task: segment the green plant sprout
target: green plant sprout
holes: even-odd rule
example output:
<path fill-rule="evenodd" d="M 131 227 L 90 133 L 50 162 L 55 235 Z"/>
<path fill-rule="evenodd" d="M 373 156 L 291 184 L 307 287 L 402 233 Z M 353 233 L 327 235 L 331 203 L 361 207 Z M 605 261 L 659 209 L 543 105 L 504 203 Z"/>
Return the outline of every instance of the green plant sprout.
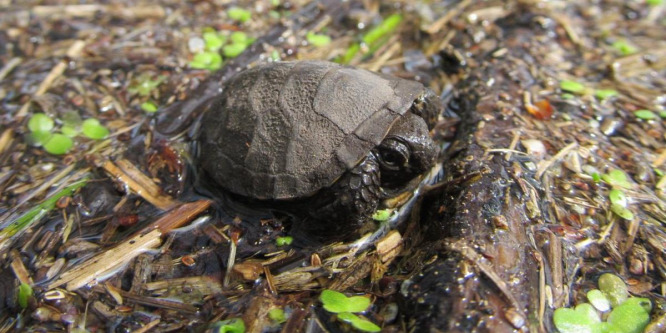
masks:
<path fill-rule="evenodd" d="M 658 116 L 653 112 L 649 110 L 641 109 L 643 110 L 638 110 L 634 112 L 634 114 L 638 119 L 647 120 L 653 120 L 658 118 Z"/>
<path fill-rule="evenodd" d="M 241 318 L 226 319 L 228 320 L 219 321 L 213 325 L 217 327 L 216 332 L 221 333 L 245 333 L 245 324 Z"/>
<path fill-rule="evenodd" d="M 601 179 L 608 184 L 614 187 L 631 188 L 632 184 L 627 180 L 628 178 L 626 174 L 623 170 L 617 169 L 613 169 L 608 172 L 609 173 L 601 175 Z"/>
<path fill-rule="evenodd" d="M 389 220 L 395 211 L 392 209 L 384 209 L 382 210 L 378 210 L 373 213 L 372 218 L 374 220 L 379 222 L 383 222 Z"/>
<path fill-rule="evenodd" d="M 153 102 L 151 101 L 147 101 L 143 103 L 140 106 L 142 110 L 149 113 L 153 113 L 157 111 L 158 110 L 158 106 Z"/>
<path fill-rule="evenodd" d="M 586 294 L 590 303 L 582 303 L 573 308 L 557 308 L 552 318 L 556 327 L 561 333 L 641 333 L 649 322 L 652 303 L 648 298 L 630 297 L 626 285 L 622 279 L 613 274 L 605 273 L 598 280 L 599 289 L 593 289 Z"/>
<path fill-rule="evenodd" d="M 205 50 L 195 54 L 192 60 L 189 64 L 190 67 L 196 69 L 206 69 L 210 71 L 214 71 L 220 69 L 224 62 L 224 58 L 230 59 L 238 56 L 249 46 L 256 40 L 247 36 L 247 34 L 241 31 L 236 31 L 229 34 L 224 34 L 211 29 L 207 29 L 202 36 L 205 43 Z"/>
<path fill-rule="evenodd" d="M 566 91 L 571 93 L 584 94 L 587 89 L 584 85 L 578 82 L 570 80 L 562 80 L 559 85 L 560 85 L 561 90 Z"/>
<path fill-rule="evenodd" d="M 82 133 L 87 137 L 96 140 L 104 139 L 109 135 L 109 131 L 107 128 L 100 124 L 99 120 L 94 118 L 90 118 L 83 121 L 82 126 Z"/>
<path fill-rule="evenodd" d="M 380 24 L 373 28 L 363 35 L 361 37 L 362 42 L 364 43 L 368 50 L 366 54 L 371 55 L 390 38 L 391 34 L 395 31 L 402 21 L 403 19 L 402 15 L 398 14 L 393 14 L 384 19 Z M 336 59 L 336 62 L 346 64 L 350 62 L 361 50 L 361 43 L 355 43 L 350 45 L 344 55 Z"/>
<path fill-rule="evenodd" d="M 316 47 L 323 47 L 331 43 L 331 37 L 327 35 L 319 34 L 315 34 L 315 33 L 311 31 L 306 34 L 306 39 L 310 45 L 312 45 Z"/>
<path fill-rule="evenodd" d="M 350 324 L 357 329 L 367 332 L 378 332 L 382 329 L 375 324 L 368 320 L 353 313 L 356 313 L 366 311 L 371 304 L 369 297 L 361 296 L 355 296 L 349 297 L 339 292 L 327 289 L 322 291 L 320 298 L 321 301 L 325 310 L 337 314 L 338 319 L 339 319 Z"/>
<path fill-rule="evenodd" d="M 599 89 L 595 90 L 595 96 L 599 99 L 606 99 L 617 96 L 618 94 L 618 92 L 614 90 L 610 89 Z"/>
<path fill-rule="evenodd" d="M 161 75 L 157 76 L 157 78 L 153 79 L 153 74 L 149 73 L 143 73 L 134 79 L 128 90 L 128 92 L 133 95 L 139 95 L 145 97 L 150 96 L 155 89 L 166 80 L 167 76 Z"/>
<path fill-rule="evenodd" d="M 282 236 L 284 237 L 280 237 L 276 238 L 276 244 L 278 247 L 290 245 L 293 241 L 293 237 L 291 236 Z"/>
<path fill-rule="evenodd" d="M 636 47 L 623 40 L 618 40 L 612 44 L 612 47 L 617 51 L 623 56 L 625 56 L 633 54 L 637 52 L 638 51 Z"/>
<path fill-rule="evenodd" d="M 228 17 L 235 21 L 242 23 L 246 22 L 251 19 L 251 12 L 245 9 L 244 9 L 237 7 L 232 7 L 227 10 L 227 13 Z"/>
<path fill-rule="evenodd" d="M 25 283 L 21 283 L 19 287 L 18 298 L 18 302 L 20 307 L 24 309 L 27 308 L 29 299 L 33 297 L 33 290 L 31 286 L 30 285 Z"/>
<path fill-rule="evenodd" d="M 269 311 L 268 315 L 271 320 L 279 324 L 282 323 L 286 322 L 287 318 L 283 309 L 279 308 L 274 308 Z"/>

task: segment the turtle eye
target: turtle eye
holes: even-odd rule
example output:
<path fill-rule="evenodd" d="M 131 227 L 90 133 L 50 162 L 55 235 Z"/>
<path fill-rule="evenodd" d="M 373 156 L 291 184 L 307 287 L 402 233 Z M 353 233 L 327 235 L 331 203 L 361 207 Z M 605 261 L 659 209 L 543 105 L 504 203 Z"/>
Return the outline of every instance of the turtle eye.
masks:
<path fill-rule="evenodd" d="M 380 145 L 379 150 L 379 162 L 382 167 L 389 170 L 396 171 L 400 169 L 408 164 L 409 160 L 410 151 L 408 146 L 404 143 L 398 140 L 394 139 L 387 139 Z"/>

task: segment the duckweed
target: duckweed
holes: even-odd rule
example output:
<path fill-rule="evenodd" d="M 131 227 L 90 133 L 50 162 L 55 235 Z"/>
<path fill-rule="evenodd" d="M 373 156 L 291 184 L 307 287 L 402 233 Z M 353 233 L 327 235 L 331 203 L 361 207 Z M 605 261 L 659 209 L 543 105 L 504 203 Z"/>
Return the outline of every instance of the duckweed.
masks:
<path fill-rule="evenodd" d="M 71 138 L 63 134 L 57 133 L 51 136 L 43 145 L 44 149 L 49 153 L 55 155 L 61 155 L 66 153 L 73 147 L 73 142 Z"/>
<path fill-rule="evenodd" d="M 82 131 L 85 136 L 92 139 L 97 140 L 106 138 L 109 134 L 109 130 L 104 126 L 100 124 L 99 120 L 94 118 L 90 118 L 83 121 L 82 126 Z"/>
<path fill-rule="evenodd" d="M 327 289 L 322 291 L 320 298 L 323 304 L 324 309 L 330 312 L 336 313 L 349 312 L 361 312 L 366 310 L 371 304 L 369 297 L 361 296 L 355 296 L 349 297 L 339 292 Z"/>

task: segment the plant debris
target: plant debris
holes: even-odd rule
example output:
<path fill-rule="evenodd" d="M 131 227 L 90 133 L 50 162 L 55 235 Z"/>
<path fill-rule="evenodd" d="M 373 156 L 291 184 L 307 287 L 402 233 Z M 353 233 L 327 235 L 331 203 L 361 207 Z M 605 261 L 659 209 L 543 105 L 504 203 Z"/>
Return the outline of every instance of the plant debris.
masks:
<path fill-rule="evenodd" d="M 663 1 L 504 1 L 275 1 L 235 2 L 215 1 L 139 3 L 120 0 L 102 4 L 66 3 L 55 5 L 0 1 L 0 217 L 0 331 L 158 331 L 207 330 L 240 332 L 324 330 L 405 331 L 555 331 L 564 313 L 565 325 L 609 326 L 658 332 L 666 321 L 664 297 L 666 269 L 666 90 L 666 35 Z M 421 82 L 442 95 L 447 110 L 432 135 L 444 139 L 440 183 L 426 187 L 403 217 L 398 210 L 375 213 L 383 228 L 346 243 L 320 243 L 292 233 L 287 217 L 269 212 L 226 209 L 226 197 L 200 190 L 195 155 L 199 119 L 231 74 L 262 62 L 303 59 L 332 60 Z M 359 306 L 339 305 L 351 300 L 362 301 Z"/>

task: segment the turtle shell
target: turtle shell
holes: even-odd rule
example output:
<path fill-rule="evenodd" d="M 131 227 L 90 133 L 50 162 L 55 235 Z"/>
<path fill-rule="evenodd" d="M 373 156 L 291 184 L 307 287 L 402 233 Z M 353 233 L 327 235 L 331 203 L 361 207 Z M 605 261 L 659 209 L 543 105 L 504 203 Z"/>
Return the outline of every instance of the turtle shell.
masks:
<path fill-rule="evenodd" d="M 381 142 L 396 119 L 409 110 L 413 102 L 425 89 L 421 83 L 328 62 L 318 61 L 299 61 L 267 64 L 240 72 L 229 80 L 202 120 L 202 133 L 199 157 L 203 168 L 211 178 L 226 190 L 243 196 L 267 200 L 280 200 L 311 196 L 321 189 L 331 185 L 346 171 L 354 167 L 376 146 Z"/>

